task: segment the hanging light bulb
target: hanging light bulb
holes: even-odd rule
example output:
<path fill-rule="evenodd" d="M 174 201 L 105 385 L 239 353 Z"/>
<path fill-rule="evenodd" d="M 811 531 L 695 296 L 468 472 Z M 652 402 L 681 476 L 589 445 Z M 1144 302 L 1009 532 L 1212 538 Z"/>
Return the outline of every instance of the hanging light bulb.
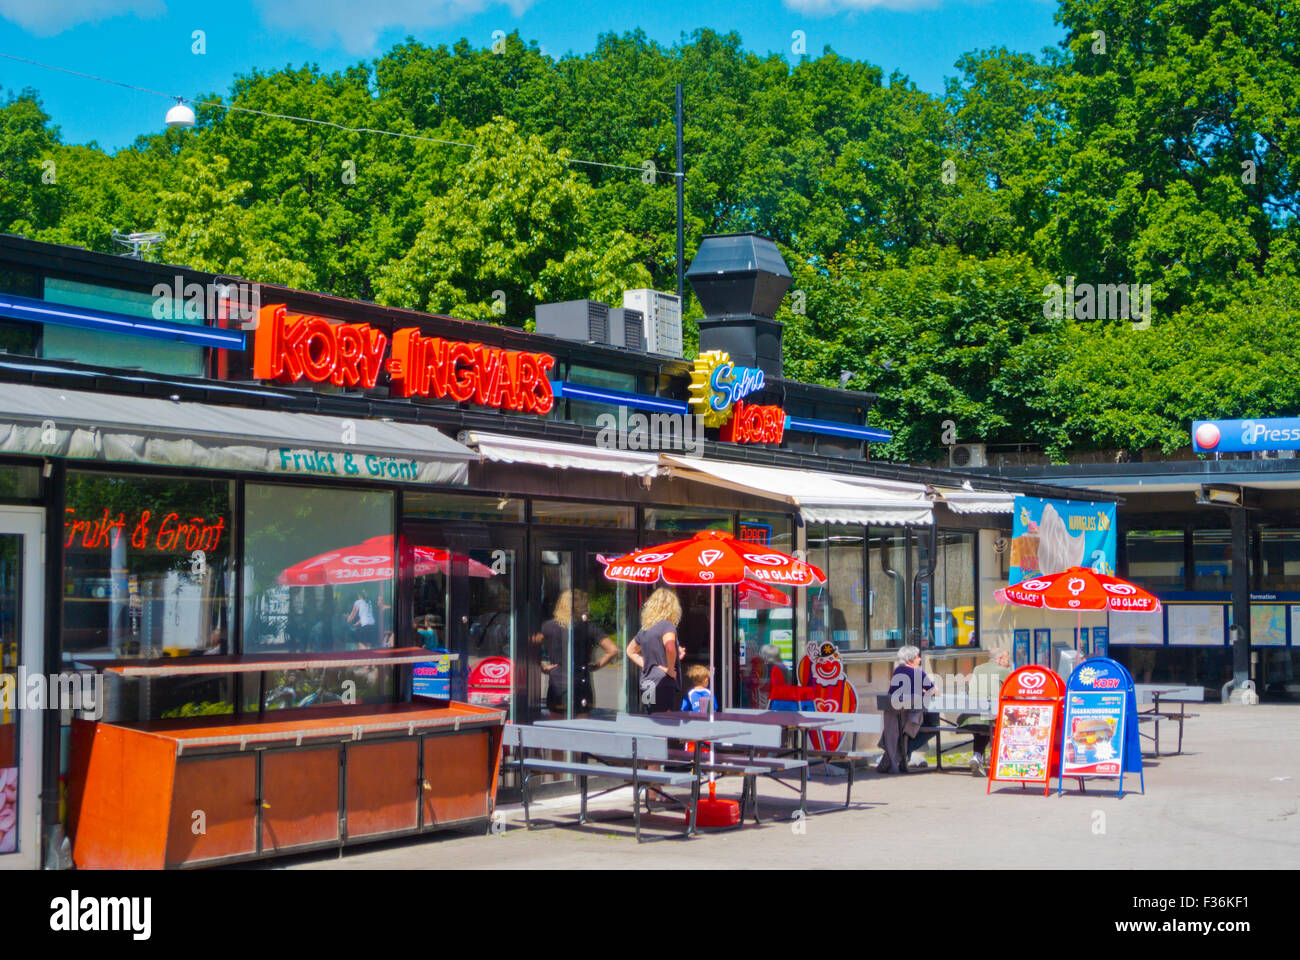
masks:
<path fill-rule="evenodd" d="M 178 99 L 177 103 L 167 112 L 165 121 L 167 126 L 177 128 L 186 128 L 193 127 L 195 123 L 195 112 L 182 101 Z"/>

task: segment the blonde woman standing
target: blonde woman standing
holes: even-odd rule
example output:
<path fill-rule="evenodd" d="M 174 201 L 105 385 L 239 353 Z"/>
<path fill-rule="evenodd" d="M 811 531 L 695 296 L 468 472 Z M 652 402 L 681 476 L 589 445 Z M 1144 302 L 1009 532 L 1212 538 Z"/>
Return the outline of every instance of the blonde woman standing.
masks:
<path fill-rule="evenodd" d="M 677 710 L 681 700 L 681 690 L 678 675 L 678 666 L 685 653 L 679 644 L 676 629 L 682 618 L 682 609 L 676 594 L 664 586 L 653 591 L 642 607 L 640 617 L 641 629 L 627 646 L 626 655 L 641 671 L 640 687 L 642 703 L 650 714 Z"/>

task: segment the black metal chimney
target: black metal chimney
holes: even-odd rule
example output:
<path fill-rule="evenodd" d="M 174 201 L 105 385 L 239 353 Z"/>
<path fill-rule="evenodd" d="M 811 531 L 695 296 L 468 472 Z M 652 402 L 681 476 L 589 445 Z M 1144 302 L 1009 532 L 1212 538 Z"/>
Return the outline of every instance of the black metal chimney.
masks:
<path fill-rule="evenodd" d="M 699 323 L 701 352 L 715 349 L 726 351 L 737 365 L 756 367 L 773 376 L 782 377 L 782 324 L 773 318 L 792 282 L 792 275 L 774 241 L 753 233 L 707 235 L 702 241 L 686 275 L 706 315 Z"/>

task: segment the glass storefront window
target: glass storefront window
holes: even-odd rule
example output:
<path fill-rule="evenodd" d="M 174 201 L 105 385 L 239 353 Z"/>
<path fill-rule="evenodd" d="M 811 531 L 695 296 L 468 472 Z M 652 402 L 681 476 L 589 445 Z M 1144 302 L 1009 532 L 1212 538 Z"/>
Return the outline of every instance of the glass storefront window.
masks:
<path fill-rule="evenodd" d="M 794 662 L 795 608 L 795 589 L 750 583 L 735 588 L 733 605 L 735 629 L 732 680 L 727 689 L 734 691 L 734 702 L 737 706 L 767 708 L 769 701 L 769 666 L 776 661 L 784 664 L 787 676 L 792 675 Z M 740 514 L 737 536 L 740 540 L 760 546 L 769 546 L 786 553 L 793 553 L 793 526 L 790 516 L 782 514 Z M 811 553 L 808 558 L 814 563 L 818 562 Z"/>
<path fill-rule="evenodd" d="M 851 525 L 810 525 L 807 532 L 808 554 L 810 561 L 822 567 L 827 576 L 826 584 L 807 589 L 808 641 L 816 643 L 831 641 L 841 650 L 865 649 L 866 637 L 863 612 L 863 549 L 865 528 Z"/>
<path fill-rule="evenodd" d="M 647 508 L 645 512 L 645 530 L 661 533 L 680 533 L 682 539 L 702 530 L 716 530 L 730 533 L 733 529 L 733 513 L 729 511 L 703 508 L 695 509 Z M 655 538 L 661 541 L 675 538 L 662 536 Z"/>
<path fill-rule="evenodd" d="M 1130 530 L 1125 536 L 1128 579 L 1145 587 L 1183 588 L 1183 575 L 1185 563 L 1184 530 Z"/>
<path fill-rule="evenodd" d="M 1300 529 L 1286 529 L 1266 528 L 1259 531 L 1260 553 L 1261 564 L 1257 586 L 1264 589 L 1283 590 L 1300 590 Z"/>
<path fill-rule="evenodd" d="M 906 618 L 909 585 L 906 548 L 907 537 L 905 529 L 873 528 L 869 530 L 869 560 L 868 593 L 870 635 L 870 650 L 881 650 L 901 646 L 906 633 Z"/>
<path fill-rule="evenodd" d="M 1193 530 L 1194 583 L 1192 590 L 1232 590 L 1232 558 L 1231 530 Z"/>
<path fill-rule="evenodd" d="M 933 580 L 932 611 L 932 637 L 935 646 L 967 646 L 976 643 L 975 558 L 975 534 L 971 532 L 941 531 L 937 531 L 937 554 Z"/>
<path fill-rule="evenodd" d="M 21 466 L 0 464 L 0 499 L 37 499 L 41 494 L 41 480 L 39 468 L 33 466 Z"/>
<path fill-rule="evenodd" d="M 234 576 L 232 565 L 232 482 L 73 471 L 68 474 L 64 523 L 63 646 L 65 662 L 230 653 Z M 230 677 L 200 679 L 174 678 L 124 683 L 115 707 L 130 716 L 135 710 L 129 699 L 139 695 L 146 715 L 228 712 L 234 708 Z"/>
<path fill-rule="evenodd" d="M 381 648 L 393 645 L 394 535 L 394 494 L 384 491 L 249 483 L 245 487 L 243 639 L 245 653 L 303 653 Z M 266 709 L 385 701 L 393 698 L 394 669 L 372 668 L 283 671 L 264 674 L 263 704 Z"/>
<path fill-rule="evenodd" d="M 593 503 L 535 500 L 532 503 L 532 519 L 538 523 L 609 527 L 629 529 L 635 527 L 635 507 Z"/>
<path fill-rule="evenodd" d="M 491 520 L 524 522 L 524 500 L 492 496 L 465 496 L 454 494 L 404 492 L 403 509 L 405 517 L 434 519 Z"/>

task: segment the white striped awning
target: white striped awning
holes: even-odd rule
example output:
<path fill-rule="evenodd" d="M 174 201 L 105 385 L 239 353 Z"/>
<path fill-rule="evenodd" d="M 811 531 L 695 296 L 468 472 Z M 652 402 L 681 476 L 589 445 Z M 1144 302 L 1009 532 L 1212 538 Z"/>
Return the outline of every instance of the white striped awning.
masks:
<path fill-rule="evenodd" d="M 532 465 L 560 469 L 574 469 L 616 473 L 628 476 L 655 476 L 659 471 L 660 462 L 658 453 L 648 453 L 504 435 L 469 430 L 460 436 L 463 442 L 487 460 L 505 463 Z"/>
<path fill-rule="evenodd" d="M 761 466 L 663 454 L 662 459 L 670 475 L 707 483 L 757 496 L 779 500 L 798 507 L 806 522 L 838 524 L 927 525 L 933 523 L 932 506 L 925 484 L 896 481 L 876 481 L 856 476 L 851 483 L 842 475 L 814 471 Z"/>
<path fill-rule="evenodd" d="M 996 491 L 971 491 L 949 488 L 936 488 L 937 500 L 957 514 L 1011 513 L 1016 494 Z"/>

